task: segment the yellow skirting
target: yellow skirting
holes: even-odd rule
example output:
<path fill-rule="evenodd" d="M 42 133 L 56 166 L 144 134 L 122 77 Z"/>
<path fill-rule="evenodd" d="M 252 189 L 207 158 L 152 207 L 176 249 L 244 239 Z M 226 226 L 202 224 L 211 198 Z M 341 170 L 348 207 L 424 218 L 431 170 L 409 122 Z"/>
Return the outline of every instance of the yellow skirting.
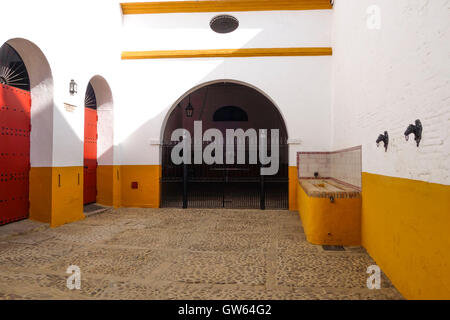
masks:
<path fill-rule="evenodd" d="M 112 165 L 106 165 L 104 166 L 99 166 L 97 169 L 97 203 L 103 205 L 108 206 L 121 207 L 121 167 Z"/>
<path fill-rule="evenodd" d="M 83 167 L 56 167 L 38 168 L 32 167 L 30 173 L 30 219 L 47 223 L 54 227 L 84 219 L 83 208 Z M 98 166 L 97 171 L 97 203 L 108 206 L 121 207 L 141 207 L 158 208 L 160 201 L 160 186 L 161 166 L 157 165 L 150 166 Z M 131 187 L 133 181 L 138 183 L 137 190 Z"/>
<path fill-rule="evenodd" d="M 45 168 L 32 167 L 30 173 L 30 219 L 42 222 L 49 223 L 51 227 L 56 227 L 68 223 L 80 220 L 84 218 L 83 209 L 83 167 L 43 167 Z"/>
<path fill-rule="evenodd" d="M 388 276 L 399 291 L 408 299 L 450 299 L 450 186 L 364 173 L 362 179 L 363 200 L 362 207 L 362 243 L 369 253 Z"/>
<path fill-rule="evenodd" d="M 146 166 L 121 166 L 121 202 L 122 206 L 127 207 L 160 208 L 160 189 L 161 165 L 148 165 Z M 132 186 L 133 181 L 138 183 L 138 188 L 133 190 Z"/>
<path fill-rule="evenodd" d="M 73 222 L 84 219 L 83 208 L 83 167 L 53 167 L 52 182 L 53 186 L 52 199 L 52 212 L 51 227 L 56 227 L 64 224 Z"/>
<path fill-rule="evenodd" d="M 32 167 L 30 171 L 29 178 L 29 186 L 30 214 L 30 219 L 33 220 L 46 223 L 51 223 L 52 201 L 52 171 L 53 171 L 51 167 Z"/>
<path fill-rule="evenodd" d="M 298 210 L 297 197 L 298 175 L 298 171 L 296 166 L 292 167 L 289 167 L 289 210 L 292 211 L 296 211 Z"/>

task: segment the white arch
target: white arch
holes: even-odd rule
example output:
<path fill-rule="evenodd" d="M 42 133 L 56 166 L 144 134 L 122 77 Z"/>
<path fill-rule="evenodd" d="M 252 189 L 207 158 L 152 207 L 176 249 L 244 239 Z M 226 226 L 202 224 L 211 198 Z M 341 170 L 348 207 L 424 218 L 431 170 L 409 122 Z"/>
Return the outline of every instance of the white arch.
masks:
<path fill-rule="evenodd" d="M 99 165 L 113 165 L 114 157 L 114 151 L 113 153 L 114 144 L 113 101 L 113 97 L 111 89 L 105 78 L 99 75 L 96 75 L 91 78 L 89 82 L 92 86 L 94 90 L 97 102 L 98 126 L 97 124 L 98 136 L 97 149 L 98 155 L 98 161 Z"/>
<path fill-rule="evenodd" d="M 255 90 L 261 94 L 270 101 L 277 110 L 281 117 L 283 122 L 286 129 L 286 132 L 289 138 L 289 128 L 287 127 L 287 123 L 285 118 L 281 110 L 275 101 L 267 94 L 262 90 L 255 86 L 249 83 L 243 81 L 232 79 L 219 79 L 210 81 L 197 85 L 186 92 L 180 97 L 176 100 L 172 106 L 167 112 L 165 116 L 164 120 L 161 126 L 160 139 L 160 144 L 163 145 L 164 134 L 168 120 L 169 120 L 170 116 L 179 103 L 184 99 L 190 94 L 204 87 L 218 83 L 232 83 L 245 86 L 251 88 Z"/>
<path fill-rule="evenodd" d="M 51 69 L 47 59 L 39 47 L 32 42 L 22 38 L 16 38 L 5 41 L 18 52 L 24 63 L 30 79 L 31 97 L 31 122 L 32 128 L 30 140 L 30 161 L 32 167 L 51 167 L 53 162 L 53 121 L 54 99 L 53 93 L 54 89 L 53 78 Z"/>

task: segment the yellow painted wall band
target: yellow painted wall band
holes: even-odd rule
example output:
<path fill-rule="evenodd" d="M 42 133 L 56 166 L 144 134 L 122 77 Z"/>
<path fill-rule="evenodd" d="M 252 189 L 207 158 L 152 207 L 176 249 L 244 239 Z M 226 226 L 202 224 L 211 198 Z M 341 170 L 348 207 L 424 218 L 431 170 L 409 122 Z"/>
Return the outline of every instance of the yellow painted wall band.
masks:
<path fill-rule="evenodd" d="M 450 186 L 366 173 L 362 173 L 362 244 L 391 280 L 398 290 L 408 299 L 450 299 L 450 239 L 449 235 L 450 225 Z"/>
<path fill-rule="evenodd" d="M 318 10 L 333 9 L 329 0 L 230 0 L 210 1 L 204 0 L 202 1 L 188 1 L 154 2 L 144 2 L 122 3 L 121 7 L 124 15 L 135 14 L 152 14 L 175 13 L 218 12 L 273 11 L 296 10 Z"/>
<path fill-rule="evenodd" d="M 141 51 L 126 51 L 122 53 L 122 60 L 139 59 L 163 59 L 186 58 L 212 58 L 255 57 L 265 57 L 288 56 L 332 56 L 332 48 L 328 47 L 304 47 L 300 48 L 254 48 L 232 49 L 191 50 L 175 50 Z"/>
<path fill-rule="evenodd" d="M 328 244 L 335 245 L 356 246 L 361 245 L 361 197 L 349 198 L 336 198 L 332 204 L 328 198 L 309 197 L 298 182 L 297 191 L 299 212 L 307 239 L 310 243 L 318 245 L 324 245 Z"/>

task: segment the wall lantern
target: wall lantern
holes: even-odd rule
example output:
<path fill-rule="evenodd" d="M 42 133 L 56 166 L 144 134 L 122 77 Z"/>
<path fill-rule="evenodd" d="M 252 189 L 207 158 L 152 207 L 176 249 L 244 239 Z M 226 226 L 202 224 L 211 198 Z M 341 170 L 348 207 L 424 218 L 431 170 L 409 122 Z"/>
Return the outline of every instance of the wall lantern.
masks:
<path fill-rule="evenodd" d="M 73 95 L 77 93 L 77 83 L 72 79 L 70 83 L 69 89 L 70 95 Z"/>
<path fill-rule="evenodd" d="M 190 99 L 190 95 L 189 98 L 189 102 L 186 108 L 185 107 L 186 117 L 191 118 L 192 118 L 194 113 L 194 109 L 192 105 Z"/>

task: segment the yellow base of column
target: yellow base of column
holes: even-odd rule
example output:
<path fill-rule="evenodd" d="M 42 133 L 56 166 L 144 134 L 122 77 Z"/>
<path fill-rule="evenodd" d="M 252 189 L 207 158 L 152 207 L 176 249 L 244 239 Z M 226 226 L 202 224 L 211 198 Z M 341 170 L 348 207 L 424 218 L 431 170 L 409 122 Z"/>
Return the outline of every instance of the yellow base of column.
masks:
<path fill-rule="evenodd" d="M 32 167 L 30 171 L 29 178 L 29 189 L 30 211 L 29 218 L 36 221 L 46 223 L 51 223 L 52 203 L 52 168 L 48 167 Z"/>
<path fill-rule="evenodd" d="M 52 199 L 52 212 L 51 227 L 56 227 L 65 224 L 81 220 L 85 218 L 83 211 L 83 167 L 53 167 L 52 182 L 53 186 Z"/>
<path fill-rule="evenodd" d="M 83 208 L 83 167 L 46 167 L 42 168 L 38 167 L 33 167 L 30 171 L 30 190 L 29 194 L 30 204 L 30 219 L 41 222 L 49 223 L 51 227 L 56 227 L 68 223 L 84 219 Z"/>

